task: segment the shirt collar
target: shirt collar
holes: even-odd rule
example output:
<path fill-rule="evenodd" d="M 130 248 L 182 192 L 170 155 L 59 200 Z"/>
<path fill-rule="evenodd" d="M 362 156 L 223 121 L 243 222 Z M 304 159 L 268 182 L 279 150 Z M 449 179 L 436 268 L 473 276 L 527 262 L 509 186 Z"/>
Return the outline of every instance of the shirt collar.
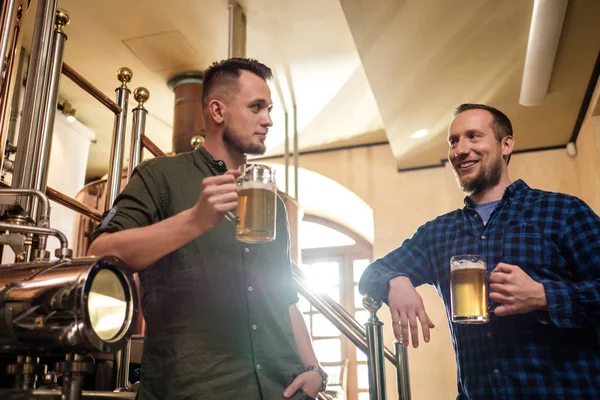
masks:
<path fill-rule="evenodd" d="M 204 147 L 199 147 L 196 151 L 201 157 L 209 166 L 212 169 L 221 174 L 227 172 L 227 167 L 224 161 L 215 159 Z"/>
<path fill-rule="evenodd" d="M 518 179 L 506 188 L 501 200 L 510 202 L 513 198 L 530 187 L 522 180 Z M 465 206 L 469 208 L 473 208 L 474 204 L 468 196 L 464 198 L 464 202 Z"/>

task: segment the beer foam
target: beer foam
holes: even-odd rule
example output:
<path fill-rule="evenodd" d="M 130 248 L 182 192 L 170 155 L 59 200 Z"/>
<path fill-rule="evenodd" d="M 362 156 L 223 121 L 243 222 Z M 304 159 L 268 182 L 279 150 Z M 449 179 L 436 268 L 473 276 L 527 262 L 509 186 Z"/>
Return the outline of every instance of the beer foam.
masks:
<path fill-rule="evenodd" d="M 242 181 L 240 188 L 241 190 L 252 189 L 262 189 L 271 191 L 275 192 L 275 185 L 274 183 L 270 183 L 251 181 Z"/>
<path fill-rule="evenodd" d="M 470 260 L 452 260 L 451 263 L 451 270 L 454 271 L 464 269 L 486 269 L 485 261 L 483 260 L 475 261 L 477 262 Z"/>

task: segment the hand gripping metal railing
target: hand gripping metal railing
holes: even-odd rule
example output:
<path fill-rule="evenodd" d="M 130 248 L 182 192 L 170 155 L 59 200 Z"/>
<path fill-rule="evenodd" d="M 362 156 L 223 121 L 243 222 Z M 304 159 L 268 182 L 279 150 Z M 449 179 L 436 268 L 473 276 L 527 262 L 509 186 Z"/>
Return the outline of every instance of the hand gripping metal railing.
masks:
<path fill-rule="evenodd" d="M 382 302 L 377 302 L 368 296 L 363 297 L 363 304 L 370 314 L 370 318 L 364 327 L 357 321 L 339 304 L 325 294 L 317 292 L 310 287 L 301 270 L 296 264 L 292 262 L 293 274 L 299 293 L 303 296 L 348 339 L 359 349 L 367 355 L 368 359 L 369 383 L 370 400 L 386 400 L 384 359 L 388 360 L 396 368 L 399 400 L 411 400 L 409 381 L 407 352 L 401 341 L 395 341 L 393 353 L 383 345 L 382 322 L 377 318 L 376 313 Z"/>

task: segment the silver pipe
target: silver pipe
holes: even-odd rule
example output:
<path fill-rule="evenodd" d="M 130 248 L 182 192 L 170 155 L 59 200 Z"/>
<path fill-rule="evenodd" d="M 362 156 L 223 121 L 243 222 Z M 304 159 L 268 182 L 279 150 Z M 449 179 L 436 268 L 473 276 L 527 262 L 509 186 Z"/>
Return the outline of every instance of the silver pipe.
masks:
<path fill-rule="evenodd" d="M 131 385 L 129 381 L 129 370 L 131 350 L 131 339 L 128 339 L 124 347 L 120 350 L 115 353 L 114 362 L 115 389 L 121 390 L 122 389 L 128 389 Z"/>
<path fill-rule="evenodd" d="M 297 116 L 297 107 L 294 103 L 293 108 L 294 117 L 293 120 L 294 127 L 293 130 L 293 146 L 294 168 L 294 182 L 295 188 L 294 197 L 297 202 L 299 197 L 298 194 L 298 174 L 299 162 L 298 139 Z"/>
<path fill-rule="evenodd" d="M 14 64 L 20 52 L 20 43 L 21 39 L 20 30 L 20 22 L 19 7 L 21 7 L 21 0 L 7 0 L 2 3 L 0 14 L 0 54 L 2 62 L 0 64 L 0 79 L 2 79 L 0 86 L 0 171 L 2 171 L 2 166 L 4 159 L 4 151 L 6 140 L 8 137 L 7 121 L 10 121 L 8 109 L 9 101 L 16 79 L 12 80 L 13 76 Z"/>
<path fill-rule="evenodd" d="M 229 3 L 229 27 L 228 50 L 228 58 L 234 57 L 234 37 L 235 29 L 234 31 L 235 17 L 236 9 L 240 6 L 235 3 Z"/>
<path fill-rule="evenodd" d="M 14 80 L 15 84 L 12 95 L 10 111 L 10 117 L 7 132 L 7 140 L 14 145 L 15 139 L 16 127 L 21 110 L 21 96 L 23 85 L 23 73 L 29 58 L 24 48 L 20 46 L 19 57 L 19 62 Z"/>
<path fill-rule="evenodd" d="M 60 242 L 61 250 L 68 250 L 68 241 L 65 235 L 61 232 L 55 229 L 49 228 L 42 228 L 34 226 L 20 225 L 8 223 L 0 222 L 0 230 L 5 231 L 10 231 L 14 232 L 23 233 L 43 235 L 50 235 L 56 237 Z"/>
<path fill-rule="evenodd" d="M 128 173 L 128 180 L 129 180 L 135 168 L 142 160 L 142 155 L 143 147 L 142 138 L 145 134 L 147 111 L 144 107 L 144 102 L 148 100 L 149 96 L 148 90 L 144 88 L 136 88 L 134 91 L 134 99 L 138 102 L 138 106 L 132 111 L 133 115 L 132 131 L 129 162 Z"/>
<path fill-rule="evenodd" d="M 134 169 L 142 159 L 142 139 L 144 135 L 146 118 L 147 111 L 143 107 L 143 102 L 147 101 L 150 93 L 144 88 L 136 88 L 134 91 L 134 97 L 138 102 L 138 106 L 133 111 L 133 121 L 130 154 L 127 179 L 129 179 Z M 125 126 L 125 118 L 122 122 L 123 126 L 120 136 L 116 131 L 114 136 L 111 159 L 119 151 L 121 155 L 118 165 L 116 161 L 111 162 L 111 169 L 107 180 L 109 191 L 107 194 L 106 210 L 111 207 L 119 192 L 121 181 L 121 174 Z M 131 348 L 131 339 L 127 339 L 125 346 L 114 354 L 114 373 L 115 389 L 127 389 L 130 387 L 129 376 L 129 371 Z M 118 95 L 118 103 L 124 111 L 116 117 L 118 119 L 127 112 L 127 100 L 128 94 L 124 94 L 123 88 L 127 89 L 124 85 L 116 90 L 121 90 Z M 122 146 L 119 150 L 115 146 Z M 112 191 L 109 190 L 112 185 Z"/>
<path fill-rule="evenodd" d="M 285 111 L 285 130 L 284 149 L 284 153 L 285 175 L 285 193 L 289 195 L 289 118 L 288 113 L 289 112 Z"/>
<path fill-rule="evenodd" d="M 386 400 L 384 353 L 383 350 L 383 337 L 382 328 L 383 324 L 378 318 L 376 314 L 377 310 L 381 307 L 381 302 L 373 299 L 365 295 L 363 298 L 363 305 L 370 313 L 370 317 L 366 325 L 367 341 L 369 347 L 368 358 L 369 391 L 371 400 Z"/>
<path fill-rule="evenodd" d="M 17 24 L 17 14 L 18 8 L 22 2 L 22 0 L 6 0 L 2 2 L 0 13 L 0 54 L 4 60 L 8 55 L 12 40 L 12 35 Z M 5 73 L 8 67 L 9 67 L 7 63 L 0 63 L 0 77 L 4 77 L 5 81 L 9 75 Z"/>
<path fill-rule="evenodd" d="M 49 228 L 50 210 L 50 204 L 48 198 L 44 193 L 39 190 L 33 189 L 14 189 L 10 188 L 8 189 L 0 189 L 0 197 L 5 196 L 10 196 L 17 195 L 24 196 L 28 195 L 37 197 L 39 202 L 41 203 L 41 216 L 38 221 L 37 226 L 41 228 Z"/>
<path fill-rule="evenodd" d="M 69 17 L 64 11 L 57 11 L 56 16 L 56 29 L 54 35 L 53 51 L 49 76 L 48 93 L 45 100 L 44 120 L 42 122 L 41 133 L 36 161 L 36 169 L 34 177 L 34 188 L 44 193 L 46 188 L 54 127 L 55 116 L 58 100 L 58 91 L 61 75 L 63 53 L 66 36 L 61 29 L 69 23 Z M 31 218 L 37 221 L 39 217 L 39 203 L 37 199 L 34 199 L 30 215 Z M 45 243 L 40 243 L 40 248 L 45 249 Z"/>
<path fill-rule="evenodd" d="M 409 377 L 408 358 L 407 349 L 403 346 L 401 341 L 395 341 L 394 344 L 395 353 L 397 365 L 397 380 L 399 400 L 411 400 L 410 381 Z"/>
<path fill-rule="evenodd" d="M 144 135 L 147 112 L 147 110 L 140 108 L 133 109 L 133 124 L 130 151 L 128 174 L 128 179 L 130 179 L 134 169 L 142 161 L 142 136 Z"/>
<path fill-rule="evenodd" d="M 125 132 L 128 103 L 128 99 L 130 92 L 124 81 L 122 86 L 116 89 L 117 96 L 117 103 L 121 108 L 121 112 L 115 116 L 115 121 L 113 138 L 111 148 L 111 154 L 107 182 L 107 192 L 105 204 L 105 209 L 110 209 L 120 190 L 121 178 L 121 172 L 123 163 Z"/>
<path fill-rule="evenodd" d="M 31 55 L 27 75 L 27 82 L 24 95 L 18 141 L 18 150 L 15 162 L 15 168 L 11 185 L 16 188 L 33 188 L 36 163 L 35 157 L 39 154 L 37 148 L 40 142 L 41 124 L 45 118 L 44 111 L 46 103 L 46 97 L 48 93 L 49 75 L 52 51 L 53 35 L 57 0 L 39 0 L 38 4 L 31 48 Z M 21 203 L 22 208 L 30 212 L 31 199 L 26 199 L 25 204 Z"/>
<path fill-rule="evenodd" d="M 311 304 L 316 309 L 332 323 L 347 338 L 357 347 L 365 353 L 367 353 L 367 343 L 366 339 L 358 334 L 345 324 L 341 317 L 330 309 L 322 299 L 309 288 L 307 283 L 302 278 L 295 274 L 293 274 L 295 279 L 296 285 L 299 293 L 305 297 Z"/>

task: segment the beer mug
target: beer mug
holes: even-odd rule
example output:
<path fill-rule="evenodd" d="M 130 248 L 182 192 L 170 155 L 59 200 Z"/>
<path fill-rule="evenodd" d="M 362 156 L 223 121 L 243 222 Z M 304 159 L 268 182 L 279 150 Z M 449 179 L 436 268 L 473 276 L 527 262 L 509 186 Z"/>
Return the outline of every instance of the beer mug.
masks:
<path fill-rule="evenodd" d="M 248 243 L 262 243 L 269 242 L 275 239 L 276 235 L 276 217 L 277 203 L 276 199 L 277 193 L 275 181 L 275 171 L 266 165 L 254 164 L 246 164 L 243 168 L 243 173 L 238 179 L 238 200 L 236 224 L 236 238 L 240 241 Z"/>
<path fill-rule="evenodd" d="M 451 273 L 451 306 L 452 322 L 466 324 L 478 324 L 487 323 L 489 319 L 488 308 L 488 282 L 486 262 L 484 258 L 478 255 L 457 255 L 452 257 L 450 261 Z"/>

